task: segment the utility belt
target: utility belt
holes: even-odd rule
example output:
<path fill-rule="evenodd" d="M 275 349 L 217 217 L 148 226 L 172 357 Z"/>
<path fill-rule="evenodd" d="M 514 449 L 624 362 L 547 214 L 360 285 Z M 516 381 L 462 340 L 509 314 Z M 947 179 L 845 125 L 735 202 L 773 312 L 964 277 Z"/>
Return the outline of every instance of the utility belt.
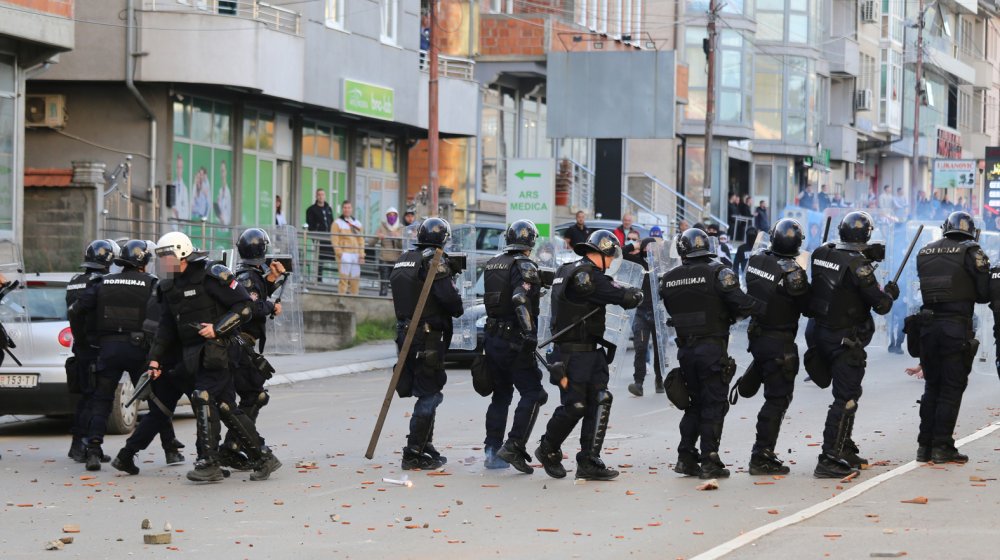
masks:
<path fill-rule="evenodd" d="M 568 353 L 577 353 L 597 351 L 603 349 L 606 354 L 606 361 L 609 363 L 613 362 L 617 349 L 616 345 L 602 338 L 597 342 L 591 342 L 585 343 L 577 342 L 557 343 L 556 347 L 562 356 Z"/>
<path fill-rule="evenodd" d="M 717 344 L 725 349 L 728 348 L 728 335 L 692 335 L 690 336 L 678 336 L 675 340 L 679 348 L 698 344 Z"/>
<path fill-rule="evenodd" d="M 766 327 L 757 323 L 751 322 L 748 328 L 748 337 L 751 338 L 761 337 L 761 336 L 787 342 L 794 342 L 796 337 L 796 331 Z"/>
<path fill-rule="evenodd" d="M 918 312 L 905 318 L 904 323 L 904 333 L 906 334 L 907 350 L 911 357 L 920 358 L 922 350 L 921 341 L 923 330 L 927 328 L 935 321 L 953 322 L 966 328 L 968 343 L 963 358 L 969 368 L 971 368 L 973 357 L 978 353 L 979 343 L 975 338 L 975 333 L 973 329 L 973 321 L 971 317 L 955 313 L 937 312 L 925 307 Z"/>
<path fill-rule="evenodd" d="M 490 335 L 499 337 L 503 339 L 508 340 L 514 337 L 520 333 L 520 327 L 514 321 L 497 318 L 488 318 L 485 327 L 485 332 Z"/>
<path fill-rule="evenodd" d="M 143 348 L 148 348 L 150 345 L 150 337 L 144 331 L 139 331 L 135 332 L 118 334 L 102 335 L 98 337 L 99 344 L 118 342 L 127 342 L 136 347 Z"/>

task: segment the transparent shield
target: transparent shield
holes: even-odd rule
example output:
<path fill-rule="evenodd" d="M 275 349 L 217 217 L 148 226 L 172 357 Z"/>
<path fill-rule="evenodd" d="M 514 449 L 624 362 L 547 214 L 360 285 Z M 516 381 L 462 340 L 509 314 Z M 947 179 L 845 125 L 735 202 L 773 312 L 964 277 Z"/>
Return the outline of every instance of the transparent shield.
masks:
<path fill-rule="evenodd" d="M 976 371 L 982 371 L 991 374 L 996 372 L 995 363 L 997 356 L 997 348 L 993 337 L 994 315 L 988 304 L 980 304 L 975 307 L 974 325 L 976 337 L 980 343 L 978 352 L 974 364 Z M 998 254 L 1000 250 L 1000 232 L 988 231 L 981 231 L 978 242 L 989 259 L 992 267 L 996 267 L 1000 262 Z"/>
<path fill-rule="evenodd" d="M 647 260 L 649 264 L 650 285 L 655 325 L 654 334 L 656 338 L 658 353 L 662 371 L 667 371 L 671 362 L 669 357 L 673 353 L 671 346 L 673 339 L 673 328 L 666 325 L 669 317 L 659 291 L 660 281 L 663 275 L 680 264 L 680 260 L 675 251 L 671 251 L 670 244 L 661 241 L 647 245 Z"/>
<path fill-rule="evenodd" d="M 477 233 L 475 226 L 468 224 L 452 226 L 452 236 L 446 247 L 446 251 L 449 255 L 464 254 L 467 259 L 467 267 L 454 278 L 456 286 L 462 299 L 464 309 L 468 311 L 477 304 L 476 297 L 476 287 L 477 273 L 475 260 Z M 474 350 L 477 345 L 476 315 L 466 312 L 463 316 L 453 320 L 453 334 L 450 349 Z"/>
<path fill-rule="evenodd" d="M 417 235 L 420 224 L 420 222 L 414 222 L 414 223 L 403 228 L 403 243 L 406 250 L 416 249 Z"/>
<path fill-rule="evenodd" d="M 616 305 L 607 305 L 606 314 L 604 339 L 616 345 L 618 350 L 615 359 L 609 366 L 609 372 L 611 379 L 616 379 L 622 363 L 626 361 L 625 356 L 635 314 L 635 308 L 626 310 Z M 641 288 L 645 273 L 645 269 L 639 264 L 621 259 L 615 259 L 614 274 L 609 274 L 615 283 L 623 287 Z"/>
<path fill-rule="evenodd" d="M 21 359 L 32 354 L 31 323 L 28 292 L 23 271 L 23 261 L 20 249 L 17 245 L 8 240 L 2 240 L 0 244 L 0 273 L 6 283 L 3 290 L 4 296 L 0 303 L 0 324 L 14 346 L 10 351 Z M 8 366 L 15 364 L 8 358 L 5 362 Z"/>
<path fill-rule="evenodd" d="M 304 353 L 304 334 L 302 278 L 299 259 L 298 244 L 299 238 L 296 234 L 295 228 L 291 226 L 273 226 L 264 229 L 268 232 L 271 242 L 267 259 L 281 262 L 287 273 L 283 286 L 271 296 L 272 301 L 280 297 L 282 313 L 266 323 L 267 349 L 268 354 L 280 354 L 295 355 Z"/>
<path fill-rule="evenodd" d="M 758 232 L 752 247 L 751 252 L 753 254 L 757 254 L 769 248 L 770 244 L 770 236 L 768 232 Z"/>

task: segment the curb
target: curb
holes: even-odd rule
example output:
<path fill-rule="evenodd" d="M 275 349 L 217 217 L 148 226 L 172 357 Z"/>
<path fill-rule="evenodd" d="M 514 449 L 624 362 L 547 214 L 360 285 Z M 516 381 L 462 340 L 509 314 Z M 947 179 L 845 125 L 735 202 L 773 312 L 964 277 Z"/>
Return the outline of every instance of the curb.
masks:
<path fill-rule="evenodd" d="M 396 357 L 384 359 L 316 369 L 284 374 L 276 374 L 267 382 L 266 387 L 290 384 L 301 381 L 320 379 L 338 376 L 368 372 L 383 369 L 390 369 L 396 365 Z"/>

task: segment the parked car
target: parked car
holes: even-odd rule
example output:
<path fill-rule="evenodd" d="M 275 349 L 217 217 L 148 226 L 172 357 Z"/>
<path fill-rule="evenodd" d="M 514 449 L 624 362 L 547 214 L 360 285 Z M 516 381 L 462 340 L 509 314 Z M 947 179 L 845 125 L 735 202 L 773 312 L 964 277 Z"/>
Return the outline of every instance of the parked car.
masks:
<path fill-rule="evenodd" d="M 23 365 L 19 366 L 8 357 L 0 369 L 0 415 L 14 414 L 29 415 L 64 416 L 73 414 L 79 397 L 68 392 L 64 362 L 70 356 L 73 339 L 69 326 L 65 301 L 65 288 L 74 273 L 45 273 L 27 276 L 26 305 L 29 318 L 30 351 L 13 350 Z M 124 375 L 118 387 L 108 425 L 108 434 L 126 434 L 132 431 L 136 423 L 138 403 L 126 408 L 122 405 L 131 397 L 133 387 L 128 375 Z M 15 313 L 7 301 L 0 303 L 0 321 Z"/>

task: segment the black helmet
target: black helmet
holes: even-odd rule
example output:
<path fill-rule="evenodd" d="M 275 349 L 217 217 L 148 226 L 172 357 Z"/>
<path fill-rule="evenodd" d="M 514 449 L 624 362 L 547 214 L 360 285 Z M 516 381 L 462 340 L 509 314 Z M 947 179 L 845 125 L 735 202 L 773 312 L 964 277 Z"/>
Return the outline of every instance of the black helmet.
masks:
<path fill-rule="evenodd" d="M 270 241 L 267 232 L 259 228 L 251 228 L 244 231 L 239 238 L 237 244 L 238 252 L 243 262 L 248 264 L 255 265 L 263 264 Z"/>
<path fill-rule="evenodd" d="M 770 232 L 771 241 L 770 246 L 771 251 L 778 255 L 788 257 L 797 257 L 803 240 L 803 233 L 799 222 L 790 218 L 784 218 L 775 223 Z"/>
<path fill-rule="evenodd" d="M 506 246 L 504 251 L 517 251 L 530 250 L 534 248 L 536 238 L 538 237 L 538 232 L 537 228 L 533 222 L 529 220 L 518 220 L 510 224 L 506 231 L 505 236 Z"/>
<path fill-rule="evenodd" d="M 841 243 L 852 243 L 865 244 L 869 241 L 874 228 L 872 218 L 867 212 L 861 211 L 855 211 L 847 214 L 842 220 L 838 228 Z"/>
<path fill-rule="evenodd" d="M 944 222 L 942 226 L 943 233 L 946 237 L 953 233 L 957 237 L 966 237 L 973 240 L 976 236 L 976 227 L 973 218 L 968 212 L 962 211 L 955 211 L 950 214 Z"/>
<path fill-rule="evenodd" d="M 92 241 L 86 250 L 84 261 L 81 266 L 94 270 L 105 270 L 109 268 L 118 254 L 118 246 L 112 241 L 105 239 Z"/>
<path fill-rule="evenodd" d="M 614 233 L 607 230 L 597 230 L 590 234 L 586 242 L 578 244 L 574 246 L 574 253 L 584 257 L 587 253 L 596 252 L 609 257 L 618 258 L 622 256 L 621 245 Z"/>
<path fill-rule="evenodd" d="M 709 237 L 703 230 L 696 228 L 689 228 L 678 238 L 677 245 L 678 254 L 683 259 L 714 255 L 710 242 Z"/>
<path fill-rule="evenodd" d="M 418 229 L 416 247 L 428 247 L 443 248 L 451 236 L 451 229 L 449 224 L 445 219 L 434 217 L 423 220 Z"/>
<path fill-rule="evenodd" d="M 125 243 L 120 256 L 114 260 L 115 264 L 125 267 L 132 267 L 137 268 L 146 266 L 149 262 L 152 256 L 152 250 L 147 241 L 143 240 L 130 240 Z"/>

